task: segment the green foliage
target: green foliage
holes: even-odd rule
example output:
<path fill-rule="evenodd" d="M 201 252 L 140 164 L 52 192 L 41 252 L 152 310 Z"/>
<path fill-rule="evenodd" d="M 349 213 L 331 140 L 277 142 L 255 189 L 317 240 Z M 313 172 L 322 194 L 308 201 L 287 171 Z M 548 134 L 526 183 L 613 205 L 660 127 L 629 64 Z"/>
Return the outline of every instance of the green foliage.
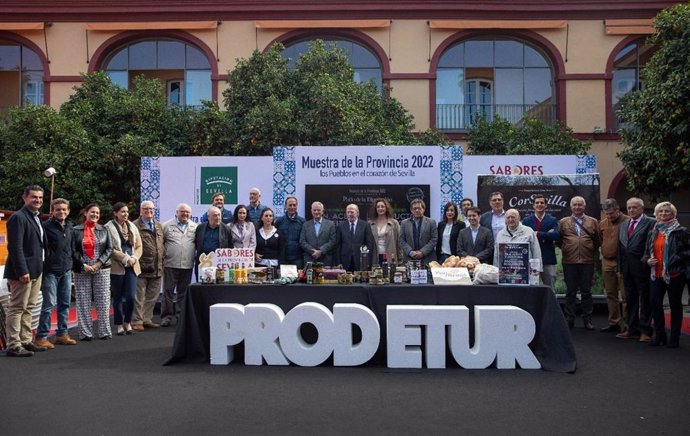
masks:
<path fill-rule="evenodd" d="M 624 124 L 621 134 L 625 147 L 618 155 L 627 171 L 629 188 L 634 192 L 643 192 L 655 198 L 666 196 L 672 192 L 690 188 L 690 173 L 688 169 L 690 162 L 690 59 L 690 4 L 679 4 L 658 13 L 655 21 L 656 31 L 648 42 L 658 45 L 658 49 L 643 69 L 644 89 L 626 96 L 623 100 L 619 112 Z"/>
<path fill-rule="evenodd" d="M 270 155 L 275 145 L 449 144 L 448 139 L 440 132 L 429 130 L 415 136 L 412 116 L 384 89 L 383 95 L 374 83 L 358 84 L 352 80 L 353 71 L 342 51 L 329 49 L 319 40 L 298 61 L 294 70 L 288 69 L 288 62 L 281 57 L 282 46 L 276 45 L 265 53 L 255 52 L 247 59 L 239 60 L 236 69 L 229 73 L 229 88 L 223 93 L 225 110 L 221 110 L 216 102 L 205 102 L 199 107 L 167 107 L 163 84 L 158 80 L 135 77 L 129 89 L 123 89 L 113 84 L 103 71 L 84 75 L 84 81 L 58 111 L 46 106 L 28 106 L 12 109 L 0 124 L 0 207 L 15 209 L 21 205 L 20 193 L 25 185 L 36 183 L 47 187 L 42 171 L 52 166 L 57 170 L 55 195 L 71 200 L 73 216 L 89 201 L 100 203 L 104 219 L 109 219 L 110 205 L 117 201 L 125 201 L 133 209 L 140 196 L 140 160 L 141 156 Z"/>
<path fill-rule="evenodd" d="M 68 120 L 82 126 L 88 135 L 92 151 L 96 156 L 90 168 L 83 168 L 99 175 L 99 188 L 109 205 L 119 200 L 134 204 L 139 200 L 140 160 L 141 156 L 156 156 L 168 154 L 168 143 L 173 137 L 172 123 L 173 117 L 167 107 L 162 84 L 156 80 L 146 79 L 142 76 L 134 79 L 132 89 L 126 90 L 114 85 L 105 73 L 98 72 L 84 76 L 84 82 L 61 108 L 60 113 Z"/>
<path fill-rule="evenodd" d="M 68 120 L 51 107 L 30 105 L 20 108 L 14 108 L 9 111 L 7 124 L 0 126 L 0 144 L 2 144 L 2 153 L 0 157 L 0 178 L 3 182 L 0 186 L 0 208 L 15 210 L 23 204 L 20 197 L 24 187 L 31 184 L 37 184 L 44 187 L 47 204 L 50 197 L 50 180 L 43 177 L 42 172 L 49 167 L 55 167 L 59 173 L 56 178 L 54 197 L 66 197 L 74 204 L 82 205 L 89 201 L 104 201 L 100 188 L 100 174 L 88 170 L 97 164 L 98 156 L 93 150 L 86 132 L 78 123 Z"/>
<path fill-rule="evenodd" d="M 535 118 L 526 118 L 516 125 L 497 115 L 490 121 L 483 117 L 479 118 L 469 129 L 468 134 L 469 149 L 472 154 L 483 155 L 566 155 L 570 154 L 581 155 L 585 154 L 590 150 L 591 142 L 578 140 L 573 135 L 573 130 L 558 121 L 554 128 Z"/>
<path fill-rule="evenodd" d="M 229 87 L 223 94 L 232 134 L 233 150 L 235 154 L 261 155 L 270 154 L 274 145 L 351 145 L 374 144 L 394 145 L 411 144 L 449 143 L 445 136 L 437 132 L 425 132 L 422 143 L 412 132 L 414 126 L 412 117 L 397 100 L 389 96 L 387 89 L 383 96 L 374 83 L 357 84 L 352 80 L 353 70 L 342 50 L 329 48 L 318 39 L 310 45 L 310 49 L 301 55 L 294 70 L 288 69 L 288 61 L 280 56 L 284 46 L 277 44 L 265 53 L 255 51 L 250 58 L 239 60 L 236 68 L 229 73 Z"/>

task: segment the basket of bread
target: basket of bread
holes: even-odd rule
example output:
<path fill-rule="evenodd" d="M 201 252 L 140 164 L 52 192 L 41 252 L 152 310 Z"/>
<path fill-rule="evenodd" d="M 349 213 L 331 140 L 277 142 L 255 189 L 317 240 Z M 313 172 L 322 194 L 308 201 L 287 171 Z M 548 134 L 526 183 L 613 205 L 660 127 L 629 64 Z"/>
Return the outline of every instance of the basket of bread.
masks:
<path fill-rule="evenodd" d="M 430 268 L 467 268 L 471 272 L 481 263 L 477 257 L 471 256 L 461 257 L 453 255 L 454 256 L 450 256 L 441 264 L 435 261 L 430 262 L 429 265 Z"/>

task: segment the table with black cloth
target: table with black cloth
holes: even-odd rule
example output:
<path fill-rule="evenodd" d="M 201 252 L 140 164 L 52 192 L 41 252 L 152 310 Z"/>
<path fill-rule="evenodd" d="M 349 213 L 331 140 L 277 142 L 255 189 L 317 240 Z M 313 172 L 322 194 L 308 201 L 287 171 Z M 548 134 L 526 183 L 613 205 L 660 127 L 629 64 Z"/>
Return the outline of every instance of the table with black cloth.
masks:
<path fill-rule="evenodd" d="M 536 331 L 530 347 L 543 369 L 561 372 L 574 372 L 576 368 L 576 357 L 570 334 L 555 296 L 549 287 L 541 286 L 510 286 L 472 285 L 462 286 L 407 285 L 385 285 L 379 286 L 362 284 L 344 285 L 308 285 L 304 284 L 278 285 L 215 285 L 193 284 L 187 293 L 185 307 L 178 323 L 172 354 L 165 365 L 181 361 L 196 362 L 210 362 L 210 346 L 209 307 L 219 303 L 234 303 L 246 305 L 253 303 L 270 303 L 279 306 L 285 313 L 303 302 L 319 303 L 332 310 L 335 303 L 356 303 L 370 308 L 378 318 L 381 329 L 381 342 L 373 361 L 385 365 L 386 309 L 387 305 L 463 305 L 470 308 L 470 338 L 473 338 L 473 306 L 478 305 L 510 305 L 518 307 L 530 313 L 536 323 Z"/>

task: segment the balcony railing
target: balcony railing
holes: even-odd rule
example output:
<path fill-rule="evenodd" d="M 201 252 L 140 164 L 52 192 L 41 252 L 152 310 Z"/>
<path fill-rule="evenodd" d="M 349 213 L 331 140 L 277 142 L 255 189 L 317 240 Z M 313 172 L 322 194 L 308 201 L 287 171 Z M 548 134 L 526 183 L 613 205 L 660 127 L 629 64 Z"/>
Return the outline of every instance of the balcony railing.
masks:
<path fill-rule="evenodd" d="M 550 126 L 555 125 L 556 119 L 556 105 L 547 104 L 521 105 L 523 104 L 505 105 L 461 104 L 436 104 L 436 128 L 440 130 L 449 131 L 459 131 L 468 130 L 473 123 L 482 116 L 491 121 L 496 114 L 514 124 L 518 124 L 524 119 L 528 117 L 538 119 Z"/>

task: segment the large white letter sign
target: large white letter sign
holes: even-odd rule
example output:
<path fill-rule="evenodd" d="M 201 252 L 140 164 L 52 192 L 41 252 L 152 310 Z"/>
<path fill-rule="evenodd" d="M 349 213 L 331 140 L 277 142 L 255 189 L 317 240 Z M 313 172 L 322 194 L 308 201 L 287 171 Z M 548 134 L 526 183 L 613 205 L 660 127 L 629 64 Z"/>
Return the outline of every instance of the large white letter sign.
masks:
<path fill-rule="evenodd" d="M 250 304 L 245 307 L 244 335 L 245 339 L 245 364 L 250 365 L 262 365 L 264 358 L 268 365 L 288 365 L 289 363 L 282 351 L 278 341 L 281 330 L 281 323 L 285 317 L 284 313 L 280 307 L 273 304 L 266 303 L 264 304 Z"/>
<path fill-rule="evenodd" d="M 422 366 L 421 327 L 424 326 L 426 330 L 424 345 L 425 361 L 428 368 L 445 368 L 445 326 L 449 326 L 449 339 L 451 352 L 456 361 L 461 367 L 471 369 L 487 368 L 495 361 L 498 369 L 513 369 L 516 362 L 523 368 L 539 369 L 541 366 L 528 346 L 535 334 L 535 322 L 528 312 L 513 306 L 475 306 L 475 342 L 473 348 L 469 348 L 469 312 L 466 306 L 400 306 L 387 307 L 387 344 L 388 366 L 396 368 L 418 368 Z"/>
<path fill-rule="evenodd" d="M 540 364 L 529 348 L 529 344 L 533 338 L 536 330 L 534 320 L 529 313 L 515 306 L 475 306 L 475 342 L 473 347 L 469 349 L 469 336 L 468 329 L 456 331 L 452 326 L 449 337 L 450 349 L 456 361 L 461 367 L 469 369 L 482 369 L 488 367 L 496 360 L 497 369 L 514 369 L 516 361 L 523 369 L 537 369 L 541 368 Z"/>
<path fill-rule="evenodd" d="M 335 326 L 335 340 L 333 352 L 333 358 L 334 366 L 354 366 L 361 365 L 369 361 L 377 351 L 380 340 L 380 325 L 374 313 L 368 307 L 358 304 L 335 304 L 333 311 Z M 358 326 L 362 334 L 361 341 L 357 344 L 353 344 L 352 329 L 353 324 Z"/>
<path fill-rule="evenodd" d="M 285 315 L 281 308 L 272 304 L 252 304 L 245 306 L 237 304 L 217 304 L 210 307 L 210 343 L 212 364 L 229 364 L 233 359 L 233 347 L 244 340 L 245 352 L 245 365 L 262 365 L 264 361 L 269 365 L 287 365 L 290 361 L 301 366 L 315 366 L 321 364 L 333 353 L 335 366 L 351 366 L 363 364 L 370 360 L 378 348 L 380 337 L 380 330 L 378 321 L 372 311 L 366 307 L 358 304 L 335 304 L 333 314 L 323 305 L 316 303 L 302 303 L 294 308 Z M 306 323 L 312 324 L 316 329 L 319 336 L 314 344 L 307 343 L 301 335 L 301 326 Z M 357 344 L 353 344 L 352 333 L 353 324 L 358 326 L 362 333 L 362 340 Z"/>
<path fill-rule="evenodd" d="M 280 345 L 286 357 L 292 362 L 301 366 L 316 366 L 324 362 L 332 354 L 335 332 L 333 315 L 328 308 L 318 303 L 309 302 L 300 304 L 288 312 L 282 324 L 280 336 Z M 301 326 L 306 323 L 312 323 L 318 332 L 317 341 L 313 344 L 306 343 L 300 332 Z"/>
<path fill-rule="evenodd" d="M 238 304 L 216 304 L 211 307 L 209 312 L 210 336 L 210 344 L 211 364 L 218 365 L 228 365 L 234 358 L 234 351 L 233 346 L 240 343 L 244 338 L 244 305 Z"/>
<path fill-rule="evenodd" d="M 464 306 L 436 306 L 414 305 L 387 306 L 387 354 L 388 366 L 392 368 L 422 368 L 421 331 L 421 326 L 426 326 L 425 343 L 425 360 L 427 368 L 445 368 L 446 348 L 445 329 L 446 325 L 458 324 L 466 326 L 468 317 L 467 313 L 468 309 Z"/>

